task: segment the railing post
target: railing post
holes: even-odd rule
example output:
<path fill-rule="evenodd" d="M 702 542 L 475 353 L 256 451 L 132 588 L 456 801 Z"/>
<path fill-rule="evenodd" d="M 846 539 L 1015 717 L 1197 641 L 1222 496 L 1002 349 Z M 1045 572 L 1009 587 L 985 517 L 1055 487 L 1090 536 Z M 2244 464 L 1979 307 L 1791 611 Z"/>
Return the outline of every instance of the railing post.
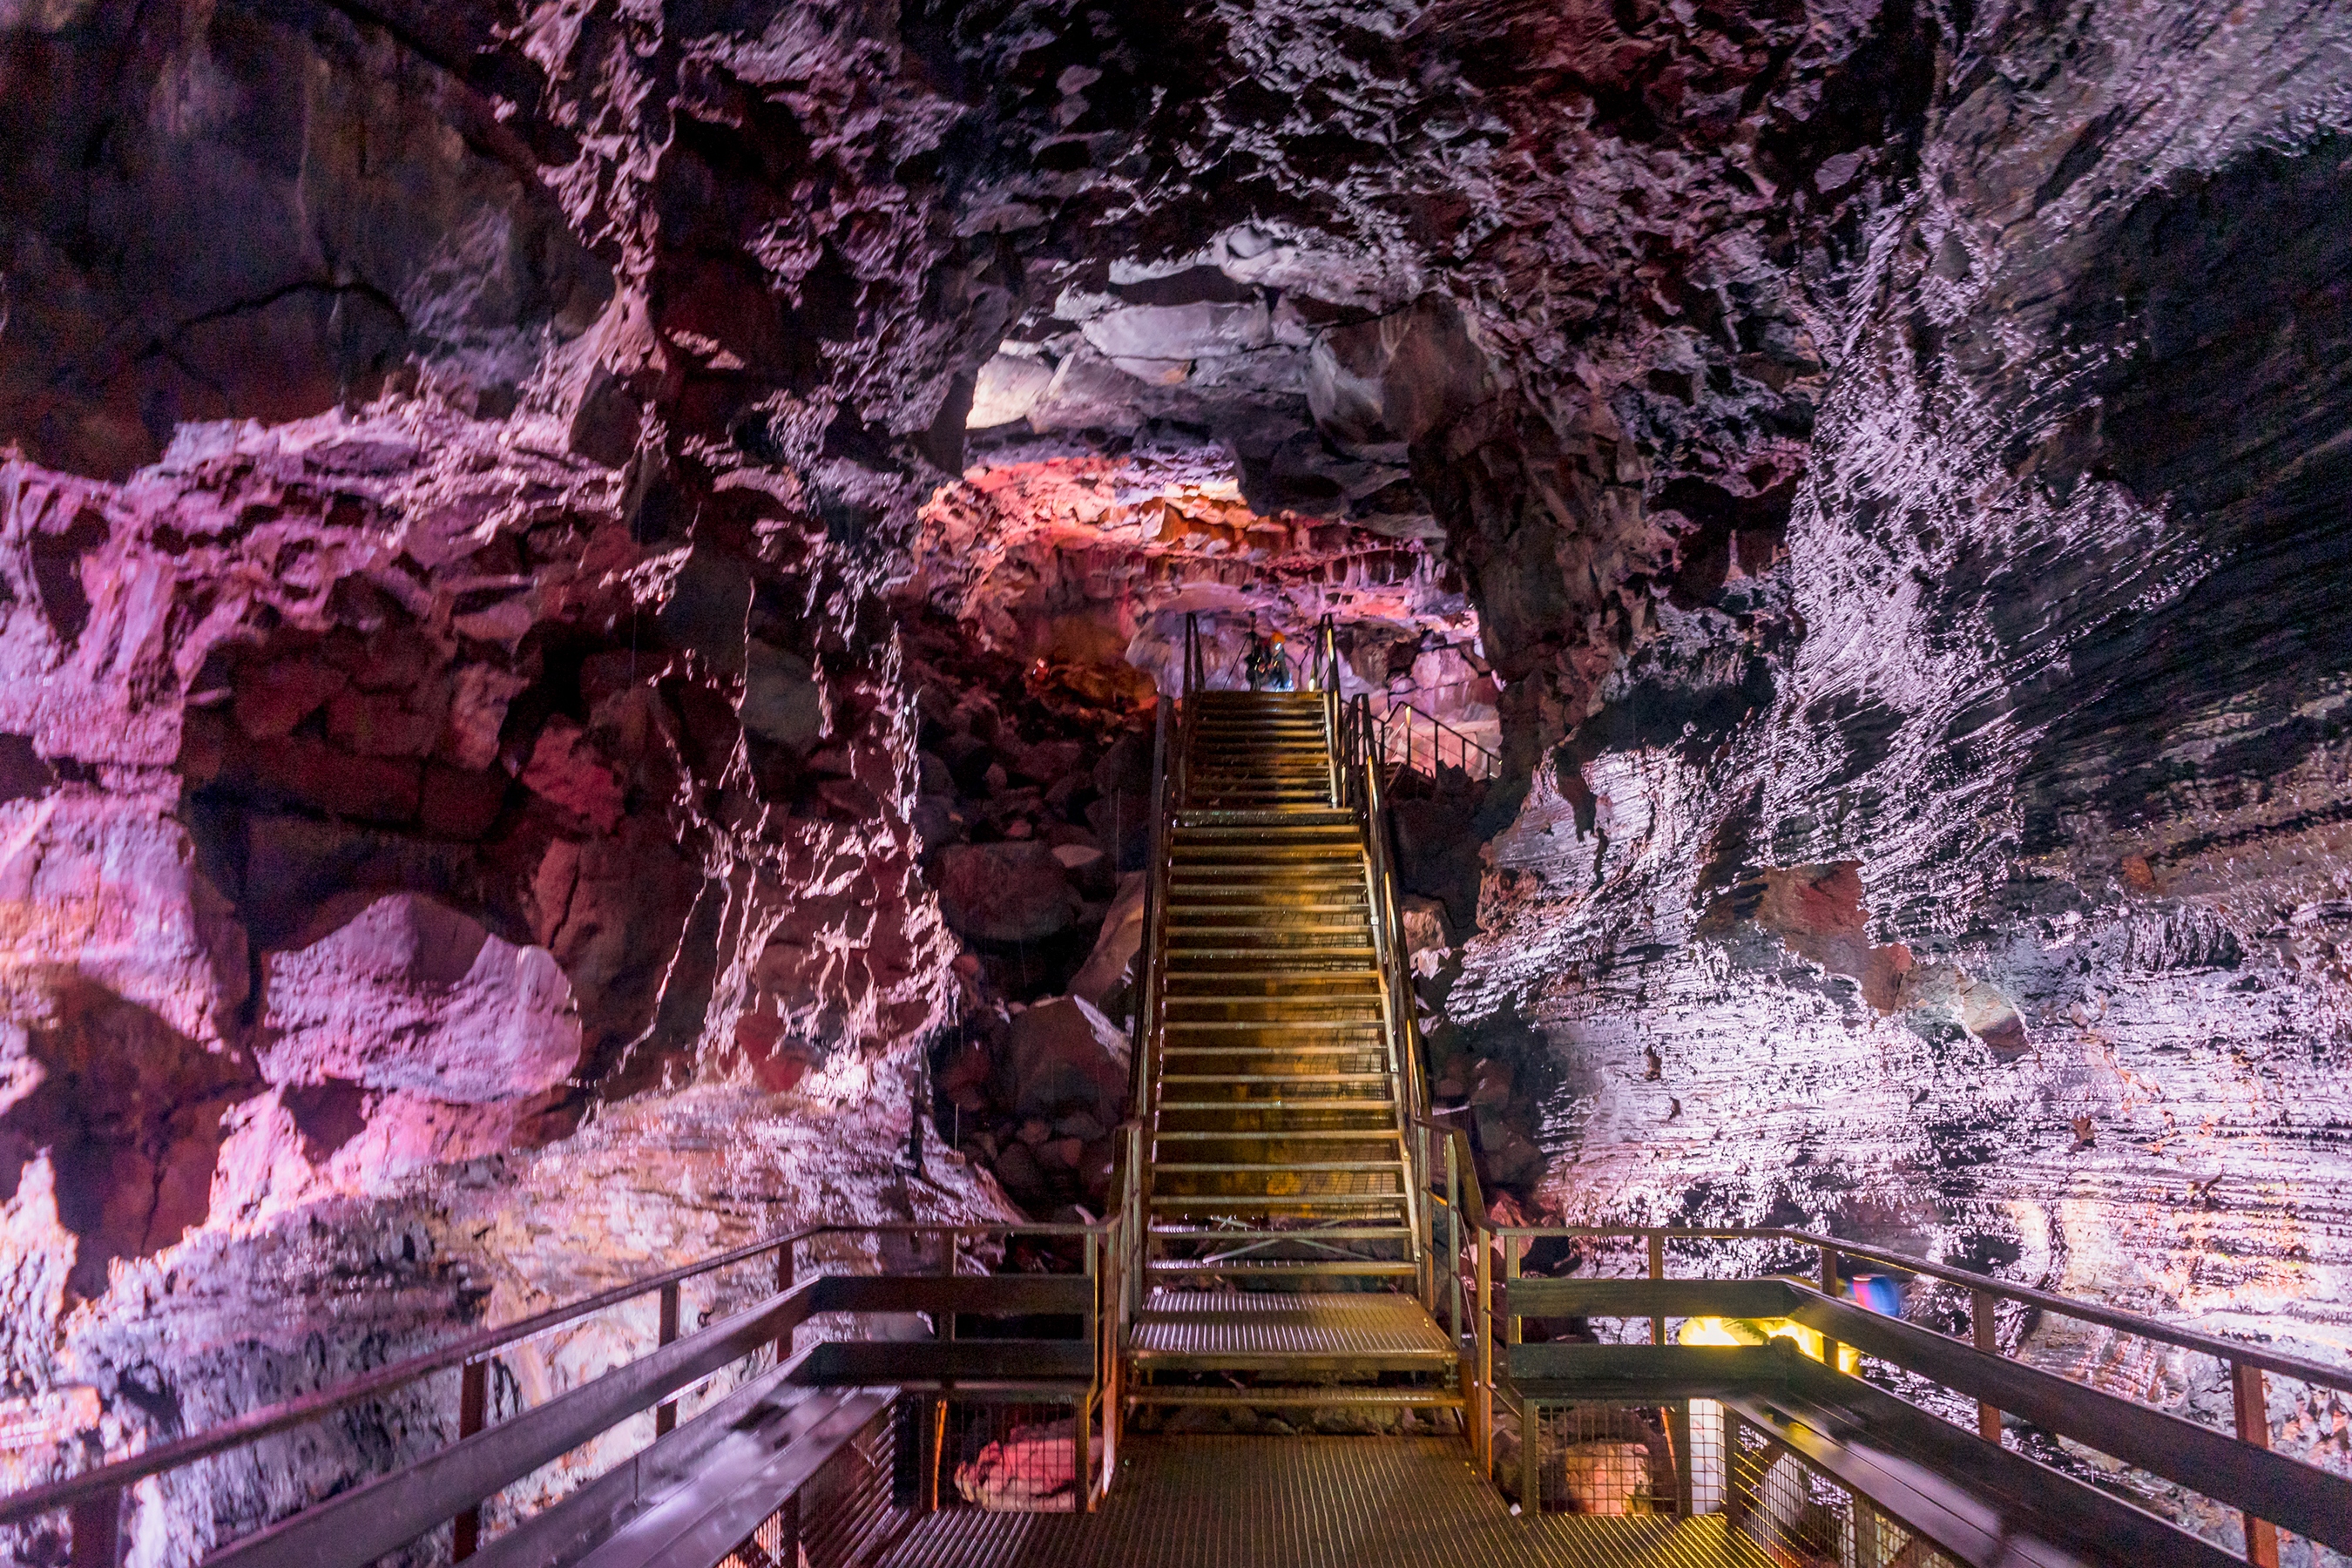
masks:
<path fill-rule="evenodd" d="M 1727 1403 L 1725 1406 L 1725 1512 L 1728 1528 L 1733 1531 L 1744 1531 L 1750 1500 L 1749 1479 L 1743 1476 L 1741 1436 L 1746 1428 L 1746 1425 Z"/>
<path fill-rule="evenodd" d="M 1854 1537 L 1855 1558 L 1858 1563 L 1874 1564 L 1882 1561 L 1882 1550 L 1876 1509 L 1866 1498 L 1855 1496 L 1852 1516 Z"/>
<path fill-rule="evenodd" d="M 1673 1447 L 1676 1491 L 1676 1517 L 1686 1520 L 1693 1517 L 1696 1502 L 1693 1440 L 1689 1398 L 1682 1398 L 1673 1402 L 1669 1407 L 1669 1438 Z M 1859 1561 L 1874 1568 L 1878 1560 L 1874 1557 L 1863 1557 Z"/>
<path fill-rule="evenodd" d="M 1444 1140 L 1445 1149 L 1448 1244 L 1447 1250 L 1453 1340 L 1458 1350 L 1462 1338 L 1464 1290 L 1461 1276 L 1462 1231 L 1460 1211 L 1460 1178 L 1456 1141 L 1449 1131 Z"/>
<path fill-rule="evenodd" d="M 467 1362 L 461 1371 L 458 1437 L 461 1442 L 483 1430 L 487 1420 L 488 1364 L 484 1361 Z M 461 1511 L 453 1521 L 453 1561 L 462 1561 L 473 1556 L 479 1547 L 480 1509 L 478 1504 Z"/>
<path fill-rule="evenodd" d="M 120 1552 L 121 1489 L 115 1487 L 69 1504 L 70 1568 L 117 1568 Z"/>
<path fill-rule="evenodd" d="M 1523 1342 L 1522 1319 L 1510 1300 L 1508 1284 L 1519 1279 L 1526 1249 L 1525 1238 L 1506 1232 L 1503 1239 L 1506 1288 L 1506 1344 L 1516 1345 Z"/>
<path fill-rule="evenodd" d="M 659 1343 L 667 1346 L 678 1338 L 680 1309 L 680 1287 L 676 1281 L 662 1287 L 659 1293 Z M 655 1414 L 656 1439 L 667 1435 L 674 1429 L 677 1422 L 677 1405 L 675 1401 L 667 1401 L 656 1406 Z"/>
<path fill-rule="evenodd" d="M 2263 1368 L 2235 1362 L 2231 1365 L 2236 1434 L 2240 1440 L 2252 1447 L 2268 1449 L 2270 1443 L 2266 1380 Z M 2278 1531 L 2274 1524 L 2248 1511 L 2243 1517 L 2246 1560 L 2256 1568 L 2279 1568 Z"/>
<path fill-rule="evenodd" d="M 1493 1463 L 1493 1342 L 1491 1235 L 1482 1229 L 1475 1233 L 1475 1314 L 1474 1320 L 1474 1361 L 1476 1406 L 1473 1449 L 1478 1459 L 1482 1475 L 1491 1479 Z"/>
<path fill-rule="evenodd" d="M 1990 1290 L 1974 1288 L 1971 1291 L 1971 1331 L 1974 1348 L 1986 1354 L 1998 1354 L 1996 1311 L 1997 1298 Z M 1979 1436 L 1998 1446 L 2002 1440 L 2001 1413 L 1989 1403 L 1979 1400 L 1978 1409 Z"/>
<path fill-rule="evenodd" d="M 787 1238 L 777 1247 L 775 1265 L 776 1294 L 781 1295 L 790 1292 L 795 1282 L 795 1273 L 793 1241 Z M 789 1360 L 793 1351 L 793 1329 L 787 1327 L 780 1331 L 775 1342 L 776 1363 L 780 1366 Z"/>
<path fill-rule="evenodd" d="M 1842 1295 L 1838 1252 L 1832 1247 L 1824 1246 L 1820 1248 L 1820 1287 L 1822 1294 L 1834 1301 Z M 1822 1337 L 1823 1365 L 1832 1373 L 1839 1371 L 1841 1343 L 1824 1333 Z"/>
<path fill-rule="evenodd" d="M 1082 1512 L 1095 1511 L 1096 1493 L 1093 1484 L 1092 1422 L 1095 1399 L 1103 1387 L 1097 1377 L 1089 1390 L 1076 1399 L 1074 1431 L 1075 1454 L 1074 1475 Z M 1084 1237 L 1084 1269 L 1090 1285 L 1084 1325 L 1088 1344 L 1098 1346 L 1101 1324 L 1098 1299 L 1101 1281 L 1098 1265 L 1098 1235 L 1090 1228 Z"/>
<path fill-rule="evenodd" d="M 1664 1233 L 1653 1230 L 1647 1237 L 1648 1278 L 1655 1282 L 1664 1279 Z M 1666 1320 L 1663 1314 L 1652 1317 L 1652 1344 L 1664 1345 L 1666 1342 Z"/>

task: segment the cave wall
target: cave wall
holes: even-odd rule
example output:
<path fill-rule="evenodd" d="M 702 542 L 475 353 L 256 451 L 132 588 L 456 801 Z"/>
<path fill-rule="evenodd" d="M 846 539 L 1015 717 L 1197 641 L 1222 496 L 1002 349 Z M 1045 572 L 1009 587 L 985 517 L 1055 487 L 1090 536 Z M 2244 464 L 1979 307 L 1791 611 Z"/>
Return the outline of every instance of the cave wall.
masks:
<path fill-rule="evenodd" d="M 2342 28 L 2295 11 L 1984 8 L 1940 47 L 1912 174 L 1798 250 L 1799 316 L 1825 368 L 1780 553 L 1738 548 L 1713 597 L 1690 594 L 1694 536 L 1651 602 L 1656 629 L 1601 677 L 1565 743 L 1548 745 L 1513 822 L 1493 841 L 1481 923 L 1445 1007 L 1457 1025 L 1540 1028 L 1559 1073 L 1544 1121 L 1543 1205 L 1577 1218 L 1799 1223 L 1920 1250 L 2339 1362 L 2352 1346 L 2352 1256 L 2345 1249 L 2345 981 L 2335 931 L 2345 893 L 2341 707 L 2347 648 L 2332 610 L 2348 487 L 2340 344 L 2347 284 Z M 2214 1367 L 2096 1335 L 2039 1343 L 2053 1363 L 2212 1415 L 2224 1404 Z M 2273 1394 L 2284 1441 L 2339 1468 L 2348 1459 L 2331 1401 L 2291 1385 Z"/>
<path fill-rule="evenodd" d="M 1918 184 L 1873 215 L 1870 245 L 1815 328 L 1836 353 L 1779 568 L 1690 611 L 1662 595 L 1662 632 L 1603 680 L 1597 710 L 1537 775 L 1516 823 L 1494 846 L 1489 924 L 1550 941 L 1525 967 L 1474 948 L 1466 1007 L 1527 998 L 1554 1024 L 1580 1079 L 1553 1189 L 1570 1205 L 1703 1215 L 1779 1208 L 1906 1238 L 1991 1247 L 2066 1283 L 2191 1311 L 2251 1314 L 2338 1344 L 2345 1260 L 2336 1250 L 2342 994 L 2326 931 L 2344 873 L 2333 838 L 2344 643 L 2321 605 L 2341 542 L 2343 386 L 2334 364 L 2345 296 L 2343 153 L 2315 105 L 2342 99 L 2334 45 L 2256 16 L 2189 69 L 2172 68 L 2184 19 L 1988 13 L 1950 59 L 1921 142 Z M 1707 1154 L 1720 1127 L 1755 1114 L 1774 1119 L 1773 1139 Z M 1761 686 L 1748 690 L 1742 643 L 1764 655 Z M 2252 102 L 2240 84 L 2259 59 L 2266 89 Z"/>
<path fill-rule="evenodd" d="M 1 1394 L 12 1429 L 0 1484 L 26 1485 L 675 1262 L 816 1217 L 1012 1216 L 994 1182 L 941 1151 L 919 1179 L 904 1168 L 919 1043 L 952 1012 L 956 948 L 918 866 L 913 710 L 888 591 L 940 473 L 926 452 L 1020 284 L 954 233 L 936 163 L 957 113 L 906 68 L 893 14 L 795 6 L 748 37 L 735 16 L 586 8 L 11 7 L 0 22 L 9 138 L 0 363 L 0 794 Z M 451 1436 L 455 1394 L 437 1385 L 138 1493 L 125 1529 L 152 1561 L 178 1563 Z M 533 1402 L 635 1353 L 651 1330 L 625 1319 L 517 1365 Z M 59 1530 L 14 1531 L 11 1560 L 64 1560 Z M 538 1477 L 539 1496 L 593 1474 L 593 1453 Z"/>

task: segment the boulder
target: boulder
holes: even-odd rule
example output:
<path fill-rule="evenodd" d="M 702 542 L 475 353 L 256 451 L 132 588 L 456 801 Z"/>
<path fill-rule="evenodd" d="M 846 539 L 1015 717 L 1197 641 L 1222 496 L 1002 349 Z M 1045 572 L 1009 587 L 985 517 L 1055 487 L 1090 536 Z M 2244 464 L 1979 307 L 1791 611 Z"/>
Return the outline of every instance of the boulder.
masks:
<path fill-rule="evenodd" d="M 347 682 L 343 672 L 322 663 L 305 661 L 275 662 L 248 669 L 239 675 L 232 710 L 237 729 L 250 740 L 269 740 L 289 735 L 305 717 L 328 702 Z"/>
<path fill-rule="evenodd" d="M 749 645 L 744 692 L 738 713 L 744 727 L 754 733 L 800 752 L 808 750 L 822 734 L 825 717 L 824 696 L 810 662 L 797 655 L 753 639 Z"/>
<path fill-rule="evenodd" d="M 520 775 L 526 788 L 591 823 L 601 832 L 611 832 L 624 813 L 624 794 L 619 779 L 576 723 L 560 717 L 550 721 L 539 736 L 530 760 Z"/>
<path fill-rule="evenodd" d="M 1035 1004 L 1014 1017 L 1002 1069 L 1001 1100 L 1024 1116 L 1042 1117 L 1088 1110 L 1107 1126 L 1121 1121 L 1129 1089 L 1129 1052 L 1127 1039 L 1099 1011 L 1081 997 L 1068 996 Z"/>
<path fill-rule="evenodd" d="M 1118 869 L 1123 873 L 1142 870 L 1150 857 L 1151 801 L 1147 792 L 1105 795 L 1090 803 L 1084 811 L 1089 826 L 1102 844 L 1115 855 Z"/>
<path fill-rule="evenodd" d="M 1042 742 L 1010 753 L 1005 758 L 1011 776 L 1019 781 L 1040 784 L 1050 784 L 1077 770 L 1083 752 L 1082 743 L 1072 740 Z"/>
<path fill-rule="evenodd" d="M 571 984 L 548 949 L 508 943 L 468 916 L 427 897 L 398 892 L 380 898 L 355 895 L 330 902 L 299 945 L 266 954 L 263 966 L 264 1043 L 257 1055 L 264 1076 L 276 1084 L 315 1085 L 337 1079 L 370 1089 L 412 1090 L 453 1102 L 489 1102 L 535 1093 L 562 1081 L 578 1063 L 583 1034 Z"/>
<path fill-rule="evenodd" d="M 1066 930 L 1078 916 L 1080 900 L 1051 850 L 1039 841 L 1026 840 L 949 847 L 941 856 L 939 891 L 942 912 L 950 928 L 971 940 L 1004 942 L 1035 941 Z"/>
<path fill-rule="evenodd" d="M 1146 873 L 1134 871 L 1120 879 L 1118 892 L 1107 913 L 1093 950 L 1070 984 L 1070 993 L 1099 1009 L 1131 983 L 1130 970 L 1143 938 Z"/>
<path fill-rule="evenodd" d="M 1066 1420 L 1013 1427 L 1004 1436 L 985 1446 L 972 1460 L 957 1467 L 955 1485 L 966 1501 L 988 1510 L 1066 1512 L 1075 1510 L 1076 1497 L 1075 1423 Z"/>
<path fill-rule="evenodd" d="M 469 665 L 458 671 L 439 745 L 444 754 L 459 767 L 470 770 L 487 769 L 498 758 L 499 738 L 511 700 L 529 684 L 523 679 L 487 665 Z"/>
<path fill-rule="evenodd" d="M 1114 881 L 1111 863 L 1100 848 L 1082 844 L 1052 845 L 1051 853 L 1084 894 L 1103 895 L 1112 891 Z"/>
<path fill-rule="evenodd" d="M 509 780 L 497 770 L 471 771 L 450 767 L 436 761 L 426 763 L 423 778 L 419 813 L 420 824 L 425 831 L 438 837 L 476 841 L 488 833 L 501 811 Z"/>

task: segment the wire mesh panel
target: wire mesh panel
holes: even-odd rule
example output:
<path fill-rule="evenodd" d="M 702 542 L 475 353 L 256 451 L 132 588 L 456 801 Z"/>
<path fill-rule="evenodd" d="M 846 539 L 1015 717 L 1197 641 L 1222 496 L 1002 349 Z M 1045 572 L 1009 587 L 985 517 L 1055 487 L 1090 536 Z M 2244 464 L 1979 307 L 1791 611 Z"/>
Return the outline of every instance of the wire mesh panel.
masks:
<path fill-rule="evenodd" d="M 879 1413 L 819 1469 L 798 1492 L 799 1560 L 809 1568 L 844 1568 L 861 1560 L 870 1547 L 906 1521 L 909 1512 L 894 1502 L 898 1406 L 902 1401 Z M 747 1568 L 754 1568 L 756 1559 L 745 1558 Z"/>
<path fill-rule="evenodd" d="M 1726 1510 L 1738 1527 L 1785 1564 L 1844 1568 L 1856 1563 L 1853 1498 L 1843 1488 L 1826 1479 L 1783 1446 L 1745 1422 L 1730 1422 L 1729 1490 Z"/>
<path fill-rule="evenodd" d="M 752 1535 L 720 1560 L 716 1568 L 797 1568 L 801 1560 L 798 1542 L 798 1500 L 796 1496 L 761 1523 Z"/>
<path fill-rule="evenodd" d="M 1957 1559 L 1870 1505 L 1865 1500 L 1857 1500 L 1853 1520 L 1855 1568 L 1963 1568 Z"/>
<path fill-rule="evenodd" d="M 1786 1568 L 1962 1568 L 1955 1557 L 1828 1477 L 1768 1435 L 1726 1413 L 1728 1464 L 1723 1510 L 1733 1526 Z"/>
<path fill-rule="evenodd" d="M 1544 1511 L 1608 1516 L 1687 1516 L 1687 1487 L 1676 1456 L 1688 1452 L 1689 1438 L 1676 1438 L 1688 1424 L 1682 1406 L 1636 1407 L 1598 1403 L 1549 1404 L 1529 1400 L 1523 1415 L 1520 1443 L 1514 1456 L 1498 1467 L 1503 1486 L 1528 1506 L 1528 1478 L 1532 1474 L 1534 1506 Z"/>
<path fill-rule="evenodd" d="M 942 1461 L 951 1482 L 940 1488 L 940 1504 L 1012 1512 L 1076 1512 L 1079 1496 L 1078 1459 L 1074 1405 L 1065 1403 L 958 1404 L 949 1406 Z"/>

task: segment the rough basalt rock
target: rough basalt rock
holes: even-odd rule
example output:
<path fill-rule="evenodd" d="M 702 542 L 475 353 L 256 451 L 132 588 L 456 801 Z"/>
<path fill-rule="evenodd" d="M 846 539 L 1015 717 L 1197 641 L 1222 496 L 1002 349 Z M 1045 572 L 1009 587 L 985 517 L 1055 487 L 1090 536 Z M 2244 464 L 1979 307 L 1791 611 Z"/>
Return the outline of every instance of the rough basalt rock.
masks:
<path fill-rule="evenodd" d="M 335 1376 L 289 1348 L 342 1308 L 305 1307 L 257 1349 L 240 1325 L 364 1274 L 390 1348 L 817 1210 L 937 1212 L 889 1170 L 925 1036 L 940 1125 L 1034 1212 L 1099 1200 L 1108 1129 L 1094 1106 L 1014 1110 L 1013 1005 L 1121 991 L 1119 882 L 1147 854 L 1148 707 L 1199 612 L 1222 669 L 1248 626 L 1342 623 L 1349 690 L 1421 700 L 1501 742 L 1498 780 L 1443 780 L 1399 820 L 1433 1068 L 1513 1215 L 1819 1225 L 2340 1358 L 2352 1294 L 2342 1177 L 2347 644 L 2337 609 L 2347 409 L 2346 25 L 2308 8 L 1844 5 L 1191 5 L 1078 14 L 1054 3 L 715 13 L 677 6 L 127 7 L 56 0 L 0 10 L 1 174 L 0 436 L 22 449 L 0 475 L 0 1163 L 5 1379 L 55 1426 L 25 1479 Z M 432 1427 L 400 1412 L 378 1429 L 136 1510 L 163 1557 L 274 1516 Z M 2342 1462 L 2342 1422 L 2282 1394 L 2281 1441 Z M 990 925 L 971 867 L 1015 864 L 1035 910 Z M 2042 1331 L 2029 1351 L 2100 1378 L 2112 1347 Z M 1011 1213 L 985 1179 L 943 1157 L 957 1212 Z M 2184 1409 L 2215 1396 L 2193 1368 L 2166 1368 Z M 378 941 L 368 910 L 441 939 Z"/>

